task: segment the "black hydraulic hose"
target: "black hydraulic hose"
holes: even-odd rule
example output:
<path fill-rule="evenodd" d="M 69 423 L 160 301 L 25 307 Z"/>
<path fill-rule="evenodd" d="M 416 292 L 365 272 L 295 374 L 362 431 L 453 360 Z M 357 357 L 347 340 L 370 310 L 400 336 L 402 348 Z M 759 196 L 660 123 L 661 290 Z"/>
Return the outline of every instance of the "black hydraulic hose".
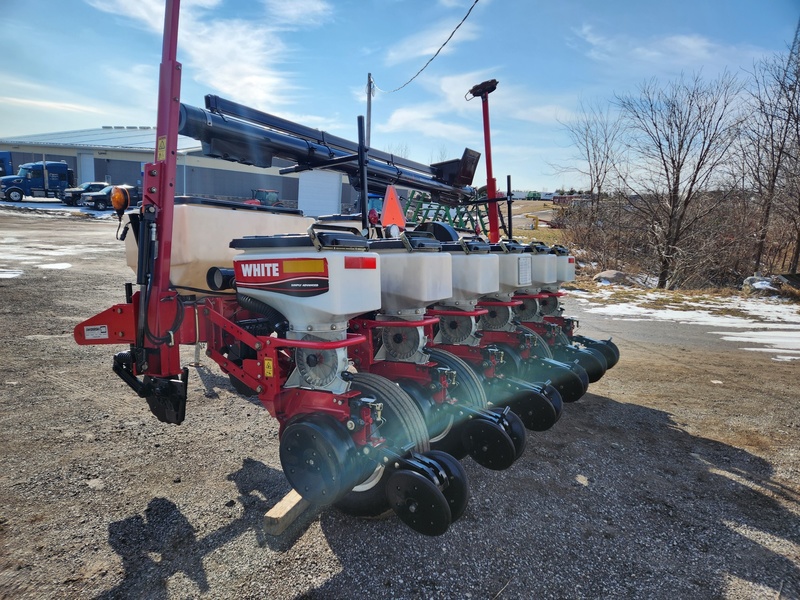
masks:
<path fill-rule="evenodd" d="M 147 313 L 144 317 L 144 326 L 145 334 L 150 341 L 155 344 L 170 344 L 174 342 L 174 335 L 180 328 L 183 322 L 185 315 L 185 306 L 183 301 L 180 296 L 174 296 L 177 303 L 176 314 L 172 325 L 168 330 L 167 335 L 159 337 L 154 335 L 151 330 L 147 318 Z M 145 306 L 149 306 L 150 298 L 151 288 L 148 284 L 145 300 Z"/>
<path fill-rule="evenodd" d="M 154 222 L 143 214 L 139 220 L 137 270 L 137 285 L 139 285 L 141 298 L 136 336 L 136 344 L 137 348 L 143 348 L 146 331 L 146 322 L 148 306 L 150 277 L 152 272 L 153 250 L 154 243 L 151 239 L 150 228 L 155 226 Z"/>
<path fill-rule="evenodd" d="M 289 323 L 285 316 L 276 309 L 265 303 L 259 300 L 241 293 L 237 293 L 237 300 L 240 305 L 247 310 L 264 315 L 269 321 L 269 325 L 279 336 L 283 336 L 288 329 Z"/>

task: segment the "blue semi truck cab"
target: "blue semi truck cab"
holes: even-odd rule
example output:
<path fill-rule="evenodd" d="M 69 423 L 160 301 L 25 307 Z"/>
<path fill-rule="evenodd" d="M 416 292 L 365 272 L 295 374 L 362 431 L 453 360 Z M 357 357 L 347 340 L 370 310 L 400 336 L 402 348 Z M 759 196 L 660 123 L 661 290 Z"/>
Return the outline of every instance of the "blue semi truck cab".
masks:
<path fill-rule="evenodd" d="M 0 177 L 13 174 L 14 172 L 12 162 L 11 152 L 7 151 L 0 151 Z"/>
<path fill-rule="evenodd" d="M 48 161 L 21 164 L 16 175 L 7 175 L 0 178 L 0 198 L 16 202 L 22 200 L 24 196 L 52 197 L 59 198 L 65 189 L 75 185 L 74 171 L 64 162 Z"/>

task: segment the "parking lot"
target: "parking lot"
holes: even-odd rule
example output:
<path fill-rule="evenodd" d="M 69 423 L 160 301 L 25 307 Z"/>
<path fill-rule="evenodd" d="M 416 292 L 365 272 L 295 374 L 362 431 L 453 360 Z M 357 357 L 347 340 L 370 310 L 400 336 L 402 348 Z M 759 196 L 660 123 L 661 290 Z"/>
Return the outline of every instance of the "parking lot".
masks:
<path fill-rule="evenodd" d="M 226 378 L 208 359 L 191 368 L 187 420 L 180 426 L 163 425 L 110 369 L 114 346 L 77 347 L 71 333 L 77 323 L 123 299 L 123 283 L 132 279 L 111 212 L 98 219 L 70 215 L 86 211 L 50 202 L 46 211 L 0 209 L 0 271 L 16 273 L 0 279 L 0 439 L 5 465 L 0 477 L 0 596 L 4 598 L 522 598 L 763 599 L 800 598 L 800 402 L 796 361 L 778 362 L 770 352 L 753 352 L 709 332 L 708 327 L 643 319 L 627 321 L 589 312 L 576 297 L 567 297 L 568 312 L 581 319 L 581 334 L 615 339 L 623 358 L 548 432 L 529 435 L 525 455 L 506 472 L 489 471 L 465 459 L 472 494 L 465 515 L 441 538 L 416 535 L 396 519 L 358 520 L 332 510 L 310 510 L 280 538 L 264 534 L 262 515 L 288 491 L 277 454 L 277 424 L 261 406 L 237 395 Z M 195 354 L 187 347 L 183 361 L 193 363 Z"/>
<path fill-rule="evenodd" d="M 6 200 L 0 200 L 0 205 L 11 208 L 35 210 L 49 210 L 83 213 L 99 216 L 111 214 L 111 211 L 98 211 L 82 206 L 67 206 L 57 199 L 51 198 L 37 198 L 25 197 L 22 202 L 13 202 Z"/>

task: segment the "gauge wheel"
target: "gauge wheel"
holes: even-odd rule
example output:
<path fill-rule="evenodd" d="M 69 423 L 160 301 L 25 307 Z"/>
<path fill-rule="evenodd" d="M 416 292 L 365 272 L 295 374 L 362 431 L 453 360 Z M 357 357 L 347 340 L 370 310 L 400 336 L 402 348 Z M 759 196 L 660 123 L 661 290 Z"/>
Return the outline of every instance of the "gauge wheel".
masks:
<path fill-rule="evenodd" d="M 503 352 L 503 362 L 496 365 L 495 370 L 496 373 L 505 377 L 512 377 L 517 378 L 521 376 L 524 365 L 524 360 L 519 352 L 509 344 L 504 343 L 500 343 L 495 346 Z"/>
<path fill-rule="evenodd" d="M 465 361 L 451 352 L 435 348 L 429 348 L 431 360 L 455 371 L 457 385 L 454 395 L 459 404 L 473 408 L 479 409 L 487 407 L 487 400 L 480 379 L 471 366 Z"/>
<path fill-rule="evenodd" d="M 449 393 L 456 401 L 456 405 L 479 410 L 487 407 L 488 403 L 486 395 L 479 377 L 468 363 L 453 353 L 439 349 L 429 348 L 431 360 L 444 367 L 450 368 L 456 372 L 456 387 Z M 468 454 L 462 444 L 458 424 L 449 428 L 446 435 L 431 441 L 432 448 L 448 453 L 459 459 L 463 458 Z"/>
<path fill-rule="evenodd" d="M 526 326 L 518 326 L 527 334 L 532 335 L 532 342 L 533 346 L 532 353 L 541 358 L 553 358 L 552 352 L 546 340 L 538 333 Z"/>
<path fill-rule="evenodd" d="M 561 329 L 556 336 L 555 341 L 556 345 L 568 346 L 572 343 L 567 335 Z"/>
<path fill-rule="evenodd" d="M 430 446 L 426 425 L 422 414 L 413 399 L 396 384 L 385 378 L 371 373 L 355 373 L 351 383 L 351 389 L 357 390 L 367 397 L 373 397 L 383 404 L 382 416 L 384 423 L 380 425 L 378 433 L 385 438 L 395 452 L 401 453 L 404 446 L 413 444 L 412 451 L 420 453 L 427 452 Z M 392 514 L 385 490 L 386 482 L 393 471 L 379 464 L 368 477 L 335 503 L 336 508 L 347 514 L 363 517 L 377 517 Z"/>

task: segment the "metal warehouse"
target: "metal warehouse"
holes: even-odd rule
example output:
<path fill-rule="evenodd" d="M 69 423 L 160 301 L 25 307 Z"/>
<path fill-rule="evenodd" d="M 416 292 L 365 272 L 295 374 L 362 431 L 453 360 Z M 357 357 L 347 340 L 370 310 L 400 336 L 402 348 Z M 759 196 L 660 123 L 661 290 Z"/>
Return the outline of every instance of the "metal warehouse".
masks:
<path fill-rule="evenodd" d="M 283 204 L 290 207 L 299 207 L 310 216 L 350 211 L 355 205 L 357 195 L 341 174 L 323 171 L 313 171 L 296 174 L 280 175 L 279 170 L 291 164 L 275 157 L 272 167 L 265 169 L 203 156 L 201 148 L 196 140 L 179 135 L 177 158 L 176 195 L 208 196 L 229 199 L 250 197 L 254 189 L 276 190 Z M 142 185 L 144 165 L 154 159 L 156 129 L 149 126 L 104 126 L 100 128 L 54 133 L 48 133 L 0 138 L 0 151 L 10 151 L 14 168 L 24 163 L 45 160 L 66 162 L 75 172 L 76 182 L 101 181 L 116 184 Z M 319 202 L 320 197 L 326 199 L 324 203 Z"/>

